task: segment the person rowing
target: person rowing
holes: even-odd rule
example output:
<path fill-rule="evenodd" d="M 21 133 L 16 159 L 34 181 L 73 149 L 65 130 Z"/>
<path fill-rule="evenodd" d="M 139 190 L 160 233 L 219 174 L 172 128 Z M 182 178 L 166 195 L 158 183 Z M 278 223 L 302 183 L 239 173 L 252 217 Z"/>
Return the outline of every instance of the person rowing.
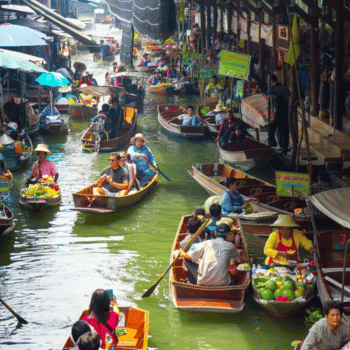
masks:
<path fill-rule="evenodd" d="M 155 86 L 163 82 L 163 80 L 161 76 L 159 71 L 156 71 L 154 76 L 151 76 L 147 81 L 147 85 L 150 85 Z"/>

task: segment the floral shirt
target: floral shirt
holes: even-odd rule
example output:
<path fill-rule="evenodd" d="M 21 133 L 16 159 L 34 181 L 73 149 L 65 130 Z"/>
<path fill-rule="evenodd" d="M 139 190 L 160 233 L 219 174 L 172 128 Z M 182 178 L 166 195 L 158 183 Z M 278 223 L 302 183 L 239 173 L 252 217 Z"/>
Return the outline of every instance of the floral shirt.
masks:
<path fill-rule="evenodd" d="M 33 164 L 32 171 L 34 176 L 36 180 L 38 180 L 44 175 L 52 176 L 53 177 L 58 173 L 55 166 L 51 161 L 47 160 L 45 160 L 43 164 L 40 167 L 41 173 L 41 177 L 39 174 L 39 161 L 37 161 Z"/>

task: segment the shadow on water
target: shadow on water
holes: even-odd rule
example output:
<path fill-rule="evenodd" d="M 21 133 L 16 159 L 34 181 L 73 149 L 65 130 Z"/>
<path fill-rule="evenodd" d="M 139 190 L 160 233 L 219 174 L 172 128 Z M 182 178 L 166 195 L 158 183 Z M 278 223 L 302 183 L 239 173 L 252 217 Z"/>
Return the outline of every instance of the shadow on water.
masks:
<path fill-rule="evenodd" d="M 7 235 L 2 235 L 0 238 L 0 266 L 6 266 L 10 264 L 11 262 L 10 256 L 12 251 L 13 251 L 15 242 L 15 237 L 13 233 L 11 233 Z"/>

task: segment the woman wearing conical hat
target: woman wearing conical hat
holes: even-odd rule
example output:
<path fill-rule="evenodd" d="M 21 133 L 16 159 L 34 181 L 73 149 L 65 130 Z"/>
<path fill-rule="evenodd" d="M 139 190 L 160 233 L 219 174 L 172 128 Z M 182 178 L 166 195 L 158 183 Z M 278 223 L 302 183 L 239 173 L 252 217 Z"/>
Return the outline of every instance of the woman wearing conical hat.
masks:
<path fill-rule="evenodd" d="M 296 228 L 301 227 L 294 220 L 294 218 L 290 215 L 279 215 L 277 221 L 270 226 L 279 228 L 270 234 L 269 238 L 266 243 L 264 249 L 264 253 L 267 257 L 265 263 L 267 265 L 274 263 L 288 264 L 292 261 L 300 262 L 298 251 L 300 246 L 312 253 L 318 251 L 313 247 L 313 243 L 308 239 L 298 230 Z"/>
<path fill-rule="evenodd" d="M 38 182 L 45 176 L 49 176 L 53 178 L 56 184 L 59 175 L 54 164 L 50 161 L 46 159 L 48 155 L 52 154 L 48 149 L 47 145 L 43 144 L 38 144 L 37 148 L 32 152 L 37 154 L 39 159 L 38 161 L 34 162 L 31 175 L 28 177 L 28 181 L 34 182 Z"/>

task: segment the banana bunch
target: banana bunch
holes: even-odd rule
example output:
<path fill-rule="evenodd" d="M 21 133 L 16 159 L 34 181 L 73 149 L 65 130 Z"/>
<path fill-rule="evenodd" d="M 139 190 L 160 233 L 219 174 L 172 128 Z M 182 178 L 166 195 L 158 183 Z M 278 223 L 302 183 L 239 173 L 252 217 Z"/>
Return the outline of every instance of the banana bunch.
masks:
<path fill-rule="evenodd" d="M 40 184 L 34 184 L 36 185 L 31 184 L 30 185 L 22 190 L 22 194 L 28 196 L 32 197 L 37 194 L 35 193 L 39 190 L 43 190 L 42 189 L 43 186 Z"/>
<path fill-rule="evenodd" d="M 59 193 L 60 195 L 60 190 L 56 191 L 55 189 L 48 187 L 44 187 L 44 190 L 45 194 L 49 195 L 51 198 L 57 196 Z"/>
<path fill-rule="evenodd" d="M 159 87 L 168 86 L 172 86 L 172 84 L 170 83 L 158 83 L 157 86 Z"/>

